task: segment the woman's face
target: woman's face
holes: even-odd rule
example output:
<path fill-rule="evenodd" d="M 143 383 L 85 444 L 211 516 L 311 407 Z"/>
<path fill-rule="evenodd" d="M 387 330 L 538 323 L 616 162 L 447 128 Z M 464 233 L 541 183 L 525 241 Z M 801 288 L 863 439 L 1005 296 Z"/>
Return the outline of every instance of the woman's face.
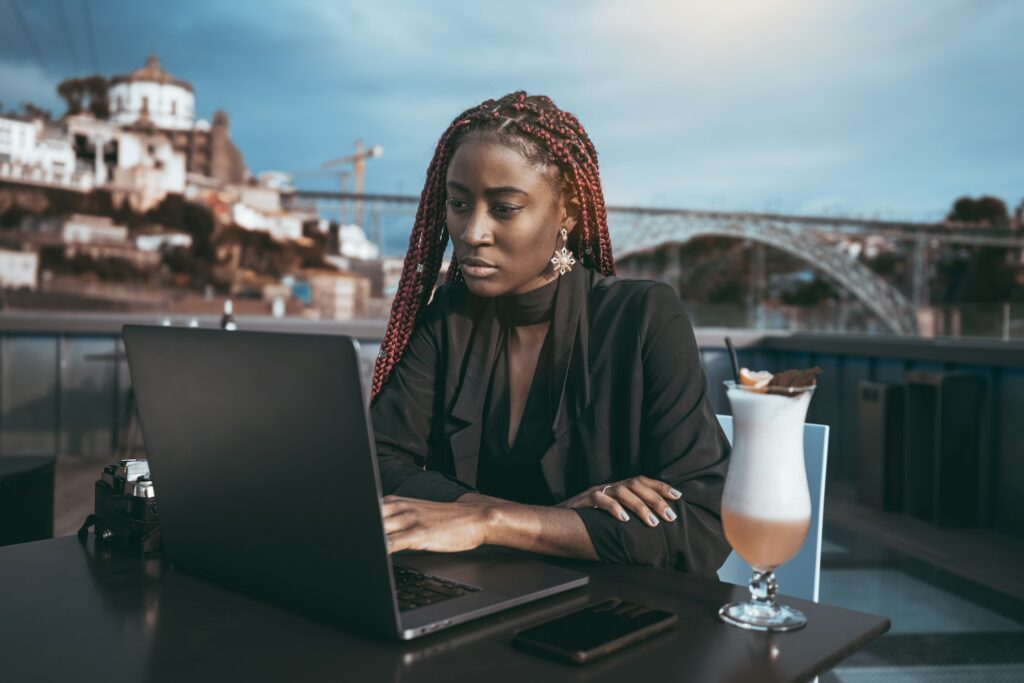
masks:
<path fill-rule="evenodd" d="M 446 211 L 448 230 L 468 288 L 476 295 L 488 297 L 526 292 L 539 287 L 557 277 L 550 260 L 555 250 L 561 247 L 560 231 L 563 226 L 571 233 L 575 222 L 567 207 L 574 206 L 574 197 L 556 192 L 554 169 L 539 168 L 525 159 L 518 151 L 497 142 L 482 140 L 470 140 L 461 144 L 449 164 L 446 177 L 447 203 Z"/>

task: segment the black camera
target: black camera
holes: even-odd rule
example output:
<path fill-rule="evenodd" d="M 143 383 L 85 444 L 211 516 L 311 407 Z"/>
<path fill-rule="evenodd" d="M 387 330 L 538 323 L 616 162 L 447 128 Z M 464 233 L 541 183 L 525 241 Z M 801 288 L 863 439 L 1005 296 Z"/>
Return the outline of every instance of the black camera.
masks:
<path fill-rule="evenodd" d="M 105 467 L 100 478 L 95 484 L 95 496 L 94 513 L 89 515 L 77 535 L 84 539 L 90 526 L 94 526 L 97 541 L 105 544 L 114 549 L 146 555 L 159 554 L 162 549 L 162 538 L 160 532 L 155 490 L 150 476 L 149 465 L 146 460 L 126 459 Z"/>

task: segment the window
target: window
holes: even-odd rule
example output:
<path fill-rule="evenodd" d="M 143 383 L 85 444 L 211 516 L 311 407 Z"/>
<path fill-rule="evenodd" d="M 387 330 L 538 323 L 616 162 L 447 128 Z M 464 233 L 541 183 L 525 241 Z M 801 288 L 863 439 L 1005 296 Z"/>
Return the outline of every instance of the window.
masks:
<path fill-rule="evenodd" d="M 170 112 L 172 116 L 176 115 L 176 101 L 172 100 L 171 103 Z"/>

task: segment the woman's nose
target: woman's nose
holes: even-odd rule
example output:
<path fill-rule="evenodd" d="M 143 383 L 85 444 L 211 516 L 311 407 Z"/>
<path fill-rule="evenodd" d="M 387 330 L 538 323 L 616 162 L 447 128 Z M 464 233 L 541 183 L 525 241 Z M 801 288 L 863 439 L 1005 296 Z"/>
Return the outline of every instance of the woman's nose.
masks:
<path fill-rule="evenodd" d="M 490 244 L 493 240 L 493 231 L 489 220 L 486 214 L 481 215 L 474 211 L 467 220 L 462 238 L 467 245 Z"/>

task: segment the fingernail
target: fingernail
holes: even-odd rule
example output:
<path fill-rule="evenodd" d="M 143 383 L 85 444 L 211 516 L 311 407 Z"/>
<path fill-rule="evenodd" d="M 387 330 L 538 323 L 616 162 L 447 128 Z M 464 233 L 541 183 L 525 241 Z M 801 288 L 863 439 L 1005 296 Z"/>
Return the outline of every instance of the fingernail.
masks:
<path fill-rule="evenodd" d="M 671 487 L 670 491 L 670 495 L 674 496 L 673 497 L 677 498 L 681 497 L 682 493 L 677 490 Z"/>
<path fill-rule="evenodd" d="M 665 511 L 665 516 L 669 519 L 667 520 L 672 521 L 676 519 L 676 515 L 672 509 L 670 508 L 666 508 Z"/>
<path fill-rule="evenodd" d="M 628 521 L 630 519 L 629 518 L 628 514 L 624 511 L 620 513 L 620 519 L 624 522 Z"/>
<path fill-rule="evenodd" d="M 656 526 L 658 524 L 658 520 L 656 516 L 652 513 L 648 513 L 648 519 L 650 522 L 652 526 Z"/>

